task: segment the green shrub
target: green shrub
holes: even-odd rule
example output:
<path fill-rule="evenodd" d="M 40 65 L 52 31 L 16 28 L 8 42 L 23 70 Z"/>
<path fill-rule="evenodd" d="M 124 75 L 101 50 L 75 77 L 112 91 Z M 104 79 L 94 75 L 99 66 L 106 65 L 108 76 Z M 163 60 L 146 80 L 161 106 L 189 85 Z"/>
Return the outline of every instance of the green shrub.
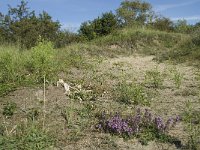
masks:
<path fill-rule="evenodd" d="M 83 22 L 80 27 L 79 32 L 79 33 L 82 38 L 82 39 L 89 40 L 95 39 L 96 37 L 103 36 L 107 35 L 111 33 L 118 27 L 117 20 L 116 16 L 111 12 L 106 12 L 108 13 L 103 13 L 102 16 L 97 18 L 92 21 Z"/>
<path fill-rule="evenodd" d="M 39 83 L 43 82 L 43 78 L 45 75 L 47 80 L 52 80 L 51 78 L 53 77 L 55 72 L 54 72 L 56 68 L 55 66 L 54 59 L 54 54 L 55 52 L 53 48 L 53 44 L 50 42 L 42 40 L 43 41 L 38 42 L 38 44 L 34 47 L 31 49 L 30 54 L 27 58 L 25 66 L 26 68 L 26 70 L 28 70 L 30 74 L 34 76 L 34 77 L 38 84 Z"/>

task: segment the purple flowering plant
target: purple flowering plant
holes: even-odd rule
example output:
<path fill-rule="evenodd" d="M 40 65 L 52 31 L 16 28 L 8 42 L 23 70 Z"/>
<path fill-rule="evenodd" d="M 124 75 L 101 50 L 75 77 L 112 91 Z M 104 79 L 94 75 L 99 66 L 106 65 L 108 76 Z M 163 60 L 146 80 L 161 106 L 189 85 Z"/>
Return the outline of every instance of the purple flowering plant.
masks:
<path fill-rule="evenodd" d="M 179 123 L 180 117 L 178 116 L 174 117 L 170 117 L 167 121 L 158 116 L 154 116 L 148 109 L 145 109 L 142 113 L 141 109 L 137 109 L 136 113 L 132 115 L 127 116 L 123 116 L 116 112 L 113 116 L 112 114 L 107 115 L 104 110 L 99 118 L 99 122 L 97 126 L 98 129 L 105 132 L 113 134 L 122 136 L 123 137 L 128 137 L 135 136 L 141 139 L 145 136 L 146 138 L 146 135 L 150 135 L 151 138 L 147 141 L 155 139 L 163 138 L 163 135 L 166 135 L 169 130 L 175 126 L 178 121 Z M 166 139 L 162 140 L 166 142 Z"/>

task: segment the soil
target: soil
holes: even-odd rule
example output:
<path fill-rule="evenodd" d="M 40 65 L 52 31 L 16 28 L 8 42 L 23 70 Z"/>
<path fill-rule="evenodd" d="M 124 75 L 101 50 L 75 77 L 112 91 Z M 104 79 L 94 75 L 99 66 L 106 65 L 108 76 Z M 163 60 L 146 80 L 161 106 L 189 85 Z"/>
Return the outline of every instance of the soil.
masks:
<path fill-rule="evenodd" d="M 86 75 L 84 71 L 76 70 L 72 70 L 71 75 L 75 81 L 76 79 L 76 75 L 79 76 L 77 81 L 81 80 L 80 74 L 84 76 L 82 80 L 86 79 L 84 88 L 90 89 L 86 85 L 88 82 L 92 87 L 93 82 L 88 81 L 95 76 L 98 78 L 102 77 L 102 81 L 96 82 L 98 83 L 103 82 L 101 89 L 98 89 L 101 94 L 97 96 L 96 100 L 94 101 L 94 105 L 100 109 L 117 110 L 121 109 L 127 112 L 131 112 L 134 107 L 122 105 L 115 101 L 111 98 L 109 88 L 116 85 L 119 80 L 125 80 L 125 82 L 131 82 L 135 81 L 141 84 L 144 80 L 146 71 L 155 69 L 155 68 L 165 76 L 163 86 L 155 91 L 156 95 L 152 96 L 150 108 L 154 113 L 165 118 L 175 115 L 179 115 L 184 112 L 187 102 L 190 101 L 194 110 L 195 109 L 200 110 L 199 99 L 199 81 L 196 80 L 197 69 L 191 66 L 187 66 L 183 64 L 174 65 L 169 63 L 158 63 L 155 61 L 153 56 L 147 56 L 135 55 L 135 56 L 111 58 L 105 60 L 98 65 L 93 72 L 89 71 Z M 122 149 L 141 150 L 157 150 L 166 149 L 170 150 L 179 149 L 173 144 L 166 144 L 155 142 L 156 141 L 149 142 L 147 146 L 142 145 L 137 139 L 125 140 L 119 137 L 112 136 L 104 133 L 100 133 L 95 130 L 93 125 L 82 131 L 76 132 L 80 138 L 72 141 L 68 140 L 65 136 L 75 136 L 66 129 L 66 120 L 61 115 L 63 108 L 71 106 L 78 109 L 83 107 L 81 101 L 72 102 L 70 98 L 64 94 L 64 90 L 62 86 L 58 87 L 54 85 L 49 85 L 46 89 L 45 101 L 45 110 L 46 114 L 45 123 L 45 128 L 49 130 L 53 129 L 60 139 L 58 148 L 52 148 L 55 149 L 80 149 L 84 150 L 95 149 L 100 149 L 104 150 L 109 149 L 116 149 L 124 150 Z M 0 110 L 2 113 L 5 102 L 11 101 L 16 103 L 18 110 L 12 118 L 7 120 L 8 130 L 11 130 L 15 124 L 28 121 L 26 119 L 27 112 L 33 108 L 38 109 L 42 115 L 44 109 L 43 99 L 44 101 L 43 88 L 24 88 L 20 88 L 6 96 L 0 98 Z M 176 137 L 185 145 L 187 141 L 187 134 L 185 131 L 185 126 L 183 122 L 180 122 L 169 134 Z M 176 88 L 171 76 L 170 69 L 175 67 L 183 76 L 183 80 L 179 89 Z M 1 113 L 0 120 L 5 119 Z M 71 77 L 63 77 L 67 79 Z M 154 89 L 150 89 L 150 91 L 154 91 Z M 95 122 L 95 119 L 90 122 Z"/>

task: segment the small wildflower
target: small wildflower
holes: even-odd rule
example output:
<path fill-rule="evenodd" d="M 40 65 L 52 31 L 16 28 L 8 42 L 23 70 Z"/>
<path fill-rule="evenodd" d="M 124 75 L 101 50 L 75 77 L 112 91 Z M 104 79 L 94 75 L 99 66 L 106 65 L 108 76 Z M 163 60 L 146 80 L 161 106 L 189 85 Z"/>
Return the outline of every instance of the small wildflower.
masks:
<path fill-rule="evenodd" d="M 137 134 L 141 132 L 141 131 L 150 126 L 153 126 L 159 132 L 163 133 L 167 131 L 172 127 L 174 127 L 176 123 L 180 120 L 180 117 L 178 116 L 175 118 L 170 117 L 166 122 L 165 124 L 163 120 L 160 116 L 156 117 L 158 116 L 153 117 L 152 113 L 147 109 L 146 108 L 144 114 L 140 112 L 142 111 L 138 108 L 135 115 L 124 118 L 117 112 L 116 112 L 114 116 L 111 114 L 106 116 L 105 112 L 102 113 L 102 120 L 100 120 L 98 127 L 98 129 L 121 135 L 125 134 L 129 136 L 130 136 L 133 134 Z"/>

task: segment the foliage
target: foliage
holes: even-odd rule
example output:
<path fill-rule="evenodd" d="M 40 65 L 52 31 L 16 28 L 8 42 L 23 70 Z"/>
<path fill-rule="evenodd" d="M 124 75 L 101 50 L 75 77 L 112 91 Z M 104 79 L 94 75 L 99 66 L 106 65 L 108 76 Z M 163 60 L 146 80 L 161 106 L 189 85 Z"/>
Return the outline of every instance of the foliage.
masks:
<path fill-rule="evenodd" d="M 192 26 L 187 24 L 187 20 L 177 20 L 177 22 L 175 24 L 174 29 L 176 32 L 183 33 L 187 33 L 191 32 L 192 28 Z"/>
<path fill-rule="evenodd" d="M 55 57 L 54 52 L 53 46 L 51 42 L 49 42 L 42 40 L 43 41 L 39 41 L 37 45 L 31 49 L 30 53 L 31 53 L 27 60 L 27 62 L 25 65 L 26 68 L 30 73 L 35 75 L 35 78 L 37 82 L 42 83 L 44 75 L 45 75 L 46 79 L 49 80 L 53 77 L 54 73 L 54 55 Z"/>
<path fill-rule="evenodd" d="M 125 54 L 129 54 L 137 52 L 139 53 L 155 55 L 161 53 L 166 52 L 165 49 L 171 48 L 175 46 L 180 40 L 181 39 L 186 37 L 188 36 L 177 33 L 170 33 L 151 29 L 145 28 L 147 29 L 142 29 L 141 27 L 135 28 L 130 27 L 126 27 L 126 28 L 121 29 L 109 35 L 93 40 L 91 43 L 103 46 L 110 46 L 115 45 L 119 47 L 113 51 L 116 53 Z M 127 50 L 122 50 L 125 48 Z"/>
<path fill-rule="evenodd" d="M 13 91 L 16 89 L 16 85 L 14 84 L 1 84 L 0 87 L 0 96 L 4 96 Z"/>
<path fill-rule="evenodd" d="M 16 110 L 16 103 L 10 102 L 8 102 L 4 105 L 3 110 L 3 115 L 7 117 L 12 117 L 14 113 Z"/>
<path fill-rule="evenodd" d="M 11 22 L 14 21 L 14 22 L 24 20 L 22 19 L 29 18 L 35 15 L 34 11 L 29 12 L 29 8 L 27 6 L 28 2 L 27 2 L 23 0 L 22 0 L 19 6 L 18 4 L 16 8 L 12 8 L 9 4 L 8 6 L 9 8 L 8 13 L 8 17 L 9 17 Z"/>
<path fill-rule="evenodd" d="M 83 38 L 87 40 L 91 40 L 95 38 L 96 37 L 96 33 L 94 31 L 94 26 L 91 21 L 87 21 L 89 22 L 83 22 L 80 27 L 79 32 L 79 33 Z"/>
<path fill-rule="evenodd" d="M 167 60 L 173 60 L 177 62 L 189 62 L 198 66 L 199 65 L 200 51 L 200 39 L 199 35 L 200 31 L 198 27 L 195 31 L 191 32 L 191 35 L 179 41 L 177 45 L 176 45 L 171 49 L 169 51 L 165 51 L 161 52 L 158 56 L 160 61 Z"/>
<path fill-rule="evenodd" d="M 195 31 L 191 33 L 192 35 L 192 43 L 196 46 L 200 46 L 200 27 L 198 27 Z"/>
<path fill-rule="evenodd" d="M 81 40 L 78 34 L 74 33 L 71 32 L 66 30 L 62 30 L 62 31 L 57 32 L 57 36 L 56 37 L 53 41 L 55 43 L 55 47 L 58 48 L 60 48 L 68 45 L 72 43 L 78 43 L 80 40 L 81 42 Z"/>
<path fill-rule="evenodd" d="M 145 78 L 145 83 L 155 88 L 158 88 L 162 86 L 163 84 L 164 79 L 162 73 L 161 75 L 161 71 L 160 73 L 157 68 L 153 70 L 146 71 Z"/>
<path fill-rule="evenodd" d="M 186 110 L 185 108 L 183 115 L 182 113 L 183 122 L 184 120 L 187 124 L 186 130 L 188 133 L 189 134 L 188 141 L 187 145 L 188 149 L 194 150 L 198 150 L 200 147 L 200 142 L 199 144 L 200 140 L 200 112 L 198 110 L 194 110 L 194 107 L 193 109 L 191 101 L 187 101 L 189 102 L 186 102 Z"/>
<path fill-rule="evenodd" d="M 111 12 L 106 12 L 108 13 L 103 13 L 101 17 L 96 20 L 94 20 L 95 28 L 95 32 L 100 36 L 107 35 L 111 33 L 116 29 L 118 25 L 117 24 L 117 20 L 115 15 Z M 97 27 L 99 26 L 100 28 Z"/>
<path fill-rule="evenodd" d="M 20 2 L 22 3 L 15 8 L 11 8 L 13 7 L 9 6 L 8 14 L 7 15 L 3 15 L 2 20 L 0 23 L 0 30 L 2 35 L 6 41 L 11 42 L 19 43 L 22 48 L 28 48 L 28 49 L 32 47 L 37 43 L 37 39 L 41 36 L 44 39 L 52 41 L 56 41 L 55 40 L 57 36 L 57 32 L 59 31 L 60 26 L 59 22 L 55 21 L 53 21 L 51 17 L 48 13 L 44 11 L 37 16 L 36 16 L 34 11 L 29 11 L 29 9 L 27 6 L 28 2 L 22 1 Z"/>
<path fill-rule="evenodd" d="M 92 111 L 96 108 L 89 102 L 86 103 L 82 103 L 84 104 L 78 108 L 77 108 L 73 106 L 69 106 L 61 109 L 61 116 L 64 118 L 65 122 L 65 127 L 69 129 L 73 130 L 78 127 L 76 126 L 79 125 L 78 129 L 79 128 L 81 128 L 83 129 L 89 125 L 87 124 L 91 121 L 90 119 L 93 115 Z"/>
<path fill-rule="evenodd" d="M 107 35 L 111 33 L 116 29 L 118 25 L 117 26 L 117 21 L 116 16 L 111 12 L 107 12 L 109 13 L 103 13 L 102 16 L 97 18 L 92 21 L 85 22 L 81 24 L 79 31 L 80 36 L 81 36 L 87 40 L 90 40 L 95 38 L 101 36 Z"/>
<path fill-rule="evenodd" d="M 119 84 L 115 90 L 114 93 L 116 95 L 116 99 L 120 102 L 127 104 L 144 105 L 148 105 L 149 103 L 147 96 L 147 95 L 144 90 L 144 88 L 140 85 L 138 85 L 135 83 L 128 84 L 123 82 L 124 83 L 119 83 Z"/>
<path fill-rule="evenodd" d="M 176 87 L 177 88 L 179 89 L 182 83 L 183 78 L 183 74 L 182 74 L 175 68 L 169 71 L 172 73 L 172 80 L 173 80 Z"/>
<path fill-rule="evenodd" d="M 120 6 L 116 11 L 120 21 L 123 25 L 130 25 L 138 22 L 140 24 L 145 24 L 145 23 L 150 21 L 151 20 L 153 16 L 152 15 L 152 11 L 151 9 L 152 7 L 150 3 L 145 2 L 138 0 L 126 0 L 128 1 L 123 1 Z"/>
<path fill-rule="evenodd" d="M 152 24 L 153 28 L 163 31 L 167 31 L 168 32 L 173 31 L 174 27 L 172 26 L 174 25 L 172 21 L 168 18 L 164 17 L 157 17 L 153 23 Z"/>
<path fill-rule="evenodd" d="M 9 150 L 18 149 L 28 150 L 33 149 L 35 150 L 48 149 L 51 147 L 49 146 L 53 146 L 55 141 L 47 132 L 43 131 L 39 128 L 34 125 L 27 128 L 24 128 L 26 127 L 22 125 L 18 127 L 17 132 L 15 135 L 11 136 L 5 136 L 7 135 L 0 136 L 0 146 L 1 148 Z"/>
<path fill-rule="evenodd" d="M 13 47 L 2 47 L 3 50 L 0 50 L 0 82 L 3 83 L 7 84 L 7 86 L 8 88 L 8 85 L 12 85 L 13 87 L 16 86 L 12 83 L 16 83 L 18 84 L 22 79 L 23 81 L 24 76 L 22 72 L 23 68 L 23 64 L 22 60 L 23 55 L 19 55 L 19 50 Z M 11 84 L 8 84 L 9 83 Z"/>
<path fill-rule="evenodd" d="M 178 116 L 174 118 L 170 117 L 165 123 L 161 117 L 153 116 L 151 112 L 147 109 L 146 108 L 144 113 L 139 109 L 138 109 L 135 115 L 126 116 L 124 117 L 118 113 L 114 115 L 110 114 L 111 115 L 106 115 L 104 111 L 101 116 L 99 118 L 99 123 L 97 124 L 97 128 L 105 132 L 111 133 L 112 134 L 121 136 L 126 138 L 128 137 L 135 136 L 139 138 L 141 140 L 142 144 L 147 144 L 147 142 L 155 139 L 159 140 L 163 142 L 170 142 L 168 141 L 170 137 L 166 138 L 162 138 L 164 137 L 168 137 L 166 135 L 169 130 L 174 127 L 179 120 L 180 120 L 179 116 Z M 143 135 L 148 135 L 148 134 L 152 136 L 149 140 L 147 136 L 145 140 L 141 138 L 145 136 Z M 165 139 L 165 141 L 161 140 Z"/>
<path fill-rule="evenodd" d="M 37 85 L 43 83 L 44 74 L 48 83 L 56 82 L 58 73 L 62 72 L 64 73 L 68 73 L 70 68 L 87 69 L 93 65 L 85 61 L 85 53 L 91 53 L 90 50 L 96 51 L 97 47 L 96 46 L 92 47 L 88 45 L 84 44 L 75 44 L 64 49 L 54 50 L 52 42 L 47 41 L 39 39 L 36 46 L 31 49 L 27 51 L 20 51 L 19 48 L 11 46 L 5 46 L 1 45 L 0 48 L 0 96 L 6 95 L 10 92 L 21 86 L 30 86 Z"/>
<path fill-rule="evenodd" d="M 15 71 L 14 67 L 13 69 L 14 65 L 14 60 L 12 58 L 13 54 L 12 54 L 8 52 L 4 52 L 6 53 L 2 53 L 0 57 L 1 57 L 0 61 L 1 61 L 0 65 L 1 71 L 0 78 L 1 82 L 6 82 L 10 80 L 14 81 L 14 75 L 13 75 Z"/>

